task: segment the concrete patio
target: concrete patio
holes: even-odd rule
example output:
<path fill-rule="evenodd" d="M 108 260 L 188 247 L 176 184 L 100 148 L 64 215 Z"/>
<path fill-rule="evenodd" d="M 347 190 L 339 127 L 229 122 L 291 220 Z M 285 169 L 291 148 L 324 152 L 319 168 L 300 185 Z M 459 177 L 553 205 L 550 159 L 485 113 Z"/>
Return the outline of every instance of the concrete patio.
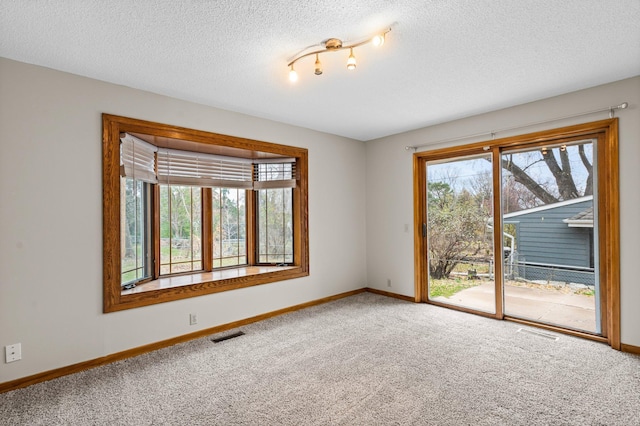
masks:
<path fill-rule="evenodd" d="M 596 333 L 596 322 L 595 297 L 565 292 L 555 289 L 535 288 L 506 285 L 505 290 L 505 315 L 589 332 Z M 495 312 L 494 284 L 490 281 L 474 287 L 463 290 L 448 298 L 440 296 L 435 298 L 435 301 L 462 306 L 486 312 Z"/>

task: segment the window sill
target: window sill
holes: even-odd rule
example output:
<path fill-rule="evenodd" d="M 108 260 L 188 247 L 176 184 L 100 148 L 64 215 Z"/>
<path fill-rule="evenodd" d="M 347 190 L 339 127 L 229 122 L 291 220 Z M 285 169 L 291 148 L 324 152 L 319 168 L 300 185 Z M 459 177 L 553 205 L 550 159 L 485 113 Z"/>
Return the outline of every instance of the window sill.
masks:
<path fill-rule="evenodd" d="M 121 295 L 126 295 L 173 288 L 226 280 L 243 277 L 295 269 L 295 266 L 277 267 L 279 266 L 247 266 L 245 267 L 240 267 L 207 272 L 178 275 L 161 278 L 138 285 L 132 289 L 122 290 Z"/>
<path fill-rule="evenodd" d="M 120 291 L 115 301 L 105 304 L 104 313 L 129 309 L 193 297 L 269 283 L 302 277 L 309 275 L 308 269 L 301 266 L 247 266 L 210 272 L 197 273 L 163 278 L 141 284 L 132 289 Z"/>

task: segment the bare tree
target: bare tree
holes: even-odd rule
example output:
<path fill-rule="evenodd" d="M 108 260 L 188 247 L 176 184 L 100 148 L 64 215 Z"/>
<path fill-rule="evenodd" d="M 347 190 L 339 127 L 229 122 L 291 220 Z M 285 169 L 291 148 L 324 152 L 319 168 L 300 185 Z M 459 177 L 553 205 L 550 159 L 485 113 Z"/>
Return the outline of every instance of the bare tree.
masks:
<path fill-rule="evenodd" d="M 572 168 L 572 155 L 569 149 L 565 146 L 528 152 L 538 157 L 519 165 L 514 161 L 514 156 L 521 156 L 520 153 L 504 155 L 501 160 L 503 169 L 509 172 L 515 182 L 522 185 L 544 204 L 549 204 L 593 194 L 593 165 L 584 147 L 590 143 L 577 145 L 577 154 L 587 173 L 587 177 L 582 191 L 575 182 L 577 174 Z M 548 182 L 542 182 L 536 177 L 529 173 L 528 169 L 540 163 L 545 164 L 553 181 L 551 186 Z"/>
<path fill-rule="evenodd" d="M 465 258 L 475 256 L 486 246 L 484 237 L 486 225 L 487 214 L 466 189 L 457 194 L 452 190 L 449 184 L 442 182 L 430 182 L 428 188 L 428 215 L 429 241 L 429 268 L 431 277 L 438 279 L 447 278 L 456 266 Z"/>

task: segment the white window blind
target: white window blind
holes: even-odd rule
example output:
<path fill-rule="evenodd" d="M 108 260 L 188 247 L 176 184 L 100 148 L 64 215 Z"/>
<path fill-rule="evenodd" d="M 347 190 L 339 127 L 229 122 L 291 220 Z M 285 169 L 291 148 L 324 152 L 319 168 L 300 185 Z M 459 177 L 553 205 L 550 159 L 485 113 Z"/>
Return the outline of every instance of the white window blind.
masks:
<path fill-rule="evenodd" d="M 254 160 L 254 179 L 253 188 L 257 190 L 262 189 L 289 188 L 296 188 L 296 162 L 295 158 L 284 158 L 282 159 L 274 159 Z"/>
<path fill-rule="evenodd" d="M 157 183 L 155 167 L 155 153 L 159 148 L 131 135 L 124 133 L 119 136 L 121 141 L 120 148 L 121 177 L 129 177 L 136 180 L 153 183 Z"/>
<path fill-rule="evenodd" d="M 159 148 L 124 132 L 121 136 L 121 175 L 145 182 L 187 186 L 251 189 L 294 188 L 296 184 L 296 158 L 268 159 L 255 160 L 163 148 Z"/>
<path fill-rule="evenodd" d="M 219 187 L 252 189 L 252 177 L 253 167 L 250 159 L 221 156 L 195 152 L 166 149 L 158 149 L 158 182 L 163 184 L 208 187 Z"/>

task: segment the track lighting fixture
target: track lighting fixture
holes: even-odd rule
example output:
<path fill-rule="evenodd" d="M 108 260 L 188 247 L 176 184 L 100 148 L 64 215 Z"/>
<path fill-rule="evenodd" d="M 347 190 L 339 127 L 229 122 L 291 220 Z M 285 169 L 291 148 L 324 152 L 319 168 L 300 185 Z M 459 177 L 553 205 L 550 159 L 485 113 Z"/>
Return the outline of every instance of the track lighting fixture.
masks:
<path fill-rule="evenodd" d="M 350 49 L 350 54 L 347 61 L 347 69 L 350 70 L 354 70 L 356 67 L 356 59 L 354 55 L 353 54 L 353 48 Z"/>
<path fill-rule="evenodd" d="M 347 59 L 347 70 L 355 70 L 356 66 L 356 58 L 354 54 L 354 48 L 370 43 L 377 47 L 382 46 L 385 41 L 386 34 L 392 30 L 388 28 L 374 36 L 358 42 L 349 43 L 345 43 L 341 40 L 336 38 L 330 38 L 322 42 L 323 49 L 304 53 L 304 51 L 293 58 L 288 64 L 289 68 L 289 78 L 291 82 L 296 82 L 298 78 L 297 72 L 294 69 L 294 64 L 301 59 L 312 55 L 316 56 L 314 70 L 315 75 L 323 75 L 323 70 L 319 55 L 328 51 L 337 51 L 349 49 L 349 55 Z"/>
<path fill-rule="evenodd" d="M 289 79 L 291 82 L 295 82 L 298 80 L 298 76 L 293 66 L 293 64 L 291 64 L 290 67 L 289 75 Z"/>
<path fill-rule="evenodd" d="M 381 34 L 375 35 L 372 39 L 372 43 L 375 47 L 379 47 L 383 45 L 385 41 L 385 33 L 383 33 Z"/>

